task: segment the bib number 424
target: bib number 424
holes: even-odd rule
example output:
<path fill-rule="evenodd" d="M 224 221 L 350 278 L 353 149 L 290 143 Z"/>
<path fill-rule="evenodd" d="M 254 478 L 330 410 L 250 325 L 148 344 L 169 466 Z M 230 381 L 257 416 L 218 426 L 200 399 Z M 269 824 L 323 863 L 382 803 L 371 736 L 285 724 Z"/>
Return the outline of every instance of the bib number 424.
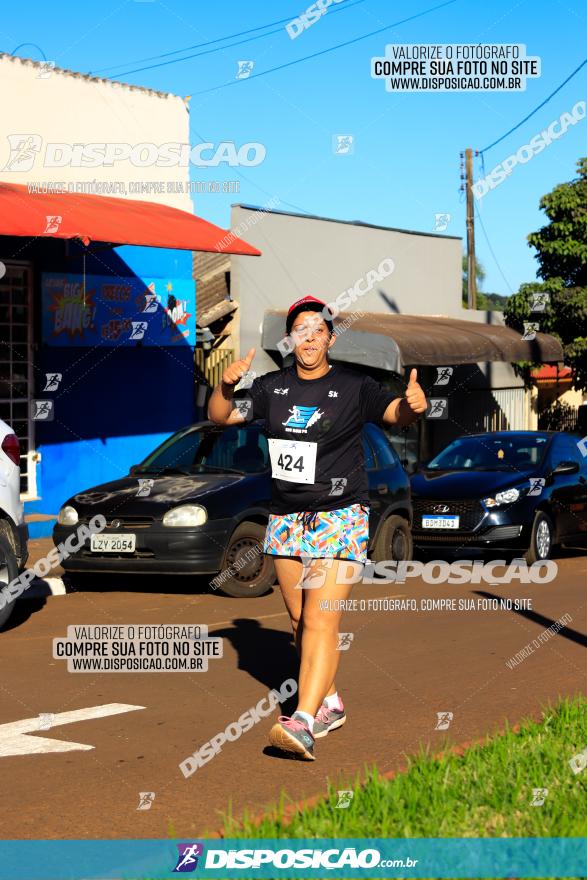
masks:
<path fill-rule="evenodd" d="M 294 456 L 287 454 L 280 454 L 278 458 L 278 466 L 285 471 L 292 471 L 296 468 L 302 474 L 304 470 L 304 465 L 303 456 L 299 456 L 295 462 L 294 460 Z"/>
<path fill-rule="evenodd" d="M 315 483 L 315 477 L 317 446 L 315 442 L 269 438 L 269 448 L 273 478 L 290 482 L 311 484 Z"/>

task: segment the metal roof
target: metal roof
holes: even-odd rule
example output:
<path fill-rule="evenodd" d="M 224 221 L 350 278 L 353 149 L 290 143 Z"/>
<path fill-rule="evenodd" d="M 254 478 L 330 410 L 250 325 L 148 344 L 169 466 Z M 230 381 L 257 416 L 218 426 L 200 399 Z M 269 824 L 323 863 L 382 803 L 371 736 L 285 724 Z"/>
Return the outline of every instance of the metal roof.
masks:
<path fill-rule="evenodd" d="M 563 361 L 563 352 L 560 342 L 549 334 L 537 333 L 534 340 L 524 340 L 516 330 L 508 327 L 440 316 L 400 315 L 381 313 L 349 313 L 341 313 L 334 321 L 337 338 L 332 354 L 332 359 L 401 373 L 405 366 L 446 366 L 497 361 L 505 362 L 530 361 L 537 363 L 556 363 Z M 284 338 L 286 311 L 270 310 L 265 313 L 262 335 L 262 346 L 266 351 L 279 350 L 278 342 Z"/>

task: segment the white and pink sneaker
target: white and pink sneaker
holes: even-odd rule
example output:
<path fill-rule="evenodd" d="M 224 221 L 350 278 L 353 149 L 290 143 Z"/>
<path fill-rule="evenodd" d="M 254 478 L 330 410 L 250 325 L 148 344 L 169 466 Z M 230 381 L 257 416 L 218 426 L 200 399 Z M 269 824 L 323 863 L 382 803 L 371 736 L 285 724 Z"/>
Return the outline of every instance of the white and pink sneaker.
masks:
<path fill-rule="evenodd" d="M 313 735 L 315 739 L 324 737 L 331 731 L 341 727 L 346 721 L 346 715 L 342 701 L 339 696 L 338 701 L 338 706 L 333 708 L 328 706 L 326 702 L 324 701 L 315 717 Z"/>

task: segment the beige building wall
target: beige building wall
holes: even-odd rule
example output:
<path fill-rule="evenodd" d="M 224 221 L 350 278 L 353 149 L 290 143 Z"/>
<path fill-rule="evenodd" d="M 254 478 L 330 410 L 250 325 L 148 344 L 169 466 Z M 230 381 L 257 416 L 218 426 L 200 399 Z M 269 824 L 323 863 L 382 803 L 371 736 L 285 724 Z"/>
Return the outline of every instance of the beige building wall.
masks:
<path fill-rule="evenodd" d="M 51 183 L 82 184 L 119 182 L 126 185 L 126 191 L 104 192 L 98 194 L 155 202 L 194 212 L 188 186 L 189 166 L 138 165 L 127 159 L 109 165 L 101 164 L 94 167 L 50 167 L 43 163 L 47 144 L 128 144 L 134 147 L 139 144 L 189 143 L 189 114 L 187 102 L 177 96 L 92 77 L 7 55 L 0 55 L 0 89 L 2 96 L 2 113 L 0 119 L 0 181 L 20 184 Z M 34 160 L 28 169 L 29 162 L 15 161 L 11 145 L 20 140 Z M 144 192 L 130 192 L 130 183 L 148 186 Z"/>
<path fill-rule="evenodd" d="M 575 408 L 581 406 L 584 402 L 585 394 L 575 389 L 569 388 L 567 384 L 557 387 L 554 383 L 551 385 L 544 385 L 540 387 L 540 395 L 542 404 L 544 408 L 550 407 L 557 402 Z"/>
<path fill-rule="evenodd" d="M 246 240 L 261 250 L 262 256 L 251 259 L 235 256 L 231 258 L 232 295 L 239 303 L 241 326 L 241 353 L 256 345 L 255 369 L 260 373 L 276 367 L 273 360 L 260 349 L 260 329 L 265 309 L 285 309 L 298 298 L 310 294 L 329 302 L 386 259 L 394 259 L 394 272 L 359 299 L 351 309 L 387 313 L 395 309 L 404 314 L 455 315 L 455 309 L 460 307 L 462 243 L 460 238 L 395 230 L 318 218 L 294 216 L 276 212 L 264 214 L 239 205 L 232 208 L 231 229 L 240 231 Z"/>

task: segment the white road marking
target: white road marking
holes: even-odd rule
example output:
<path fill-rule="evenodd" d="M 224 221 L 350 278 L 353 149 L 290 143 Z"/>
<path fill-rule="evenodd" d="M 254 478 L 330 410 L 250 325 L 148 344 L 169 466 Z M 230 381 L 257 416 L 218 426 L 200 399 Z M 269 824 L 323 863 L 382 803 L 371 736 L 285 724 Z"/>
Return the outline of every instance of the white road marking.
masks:
<path fill-rule="evenodd" d="M 0 725 L 0 757 L 40 753 L 63 752 L 75 750 L 91 750 L 95 746 L 29 735 L 45 728 L 40 728 L 40 717 L 35 717 Z M 52 719 L 51 728 L 67 724 L 129 712 L 147 708 L 142 706 L 118 703 L 112 703 L 55 714 Z"/>
<path fill-rule="evenodd" d="M 36 578 L 32 581 L 31 585 L 22 596 L 21 599 L 31 599 L 43 597 L 50 595 L 56 596 L 59 595 L 66 595 L 66 590 L 62 577 L 52 576 L 41 578 Z"/>

